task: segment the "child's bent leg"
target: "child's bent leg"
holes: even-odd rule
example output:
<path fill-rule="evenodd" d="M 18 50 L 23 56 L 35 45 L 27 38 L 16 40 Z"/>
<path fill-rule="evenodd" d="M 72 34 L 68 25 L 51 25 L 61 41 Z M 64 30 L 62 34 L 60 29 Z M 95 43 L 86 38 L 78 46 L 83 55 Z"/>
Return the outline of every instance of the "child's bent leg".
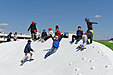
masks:
<path fill-rule="evenodd" d="M 82 37 L 78 37 L 76 41 L 76 45 L 82 38 Z"/>
<path fill-rule="evenodd" d="M 46 58 L 52 54 L 54 49 L 54 47 L 52 47 L 47 54 L 46 54 L 44 58 Z"/>
<path fill-rule="evenodd" d="M 54 48 L 53 54 L 54 53 L 58 50 L 58 48 Z"/>
<path fill-rule="evenodd" d="M 27 53 L 25 53 L 25 57 L 21 60 L 24 61 L 27 56 Z"/>
<path fill-rule="evenodd" d="M 30 59 L 32 59 L 32 54 L 33 53 L 29 52 L 30 56 Z"/>
<path fill-rule="evenodd" d="M 74 42 L 74 39 L 77 37 L 74 35 L 72 35 L 72 42 Z"/>
<path fill-rule="evenodd" d="M 88 36 L 84 35 L 82 37 L 83 42 L 83 46 L 85 46 L 87 43 L 87 37 Z"/>
<path fill-rule="evenodd" d="M 90 39 L 90 45 L 92 43 L 93 37 L 93 35 Z"/>

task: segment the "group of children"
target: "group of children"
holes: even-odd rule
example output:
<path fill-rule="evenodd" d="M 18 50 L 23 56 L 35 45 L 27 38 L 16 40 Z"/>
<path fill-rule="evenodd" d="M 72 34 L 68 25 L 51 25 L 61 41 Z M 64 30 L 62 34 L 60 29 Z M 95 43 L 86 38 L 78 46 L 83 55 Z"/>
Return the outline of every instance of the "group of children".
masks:
<path fill-rule="evenodd" d="M 10 32 L 7 37 L 7 42 L 10 42 L 12 37 L 11 34 L 12 36 L 12 32 Z M 16 31 L 13 37 L 14 41 L 17 41 L 17 33 Z"/>
<path fill-rule="evenodd" d="M 85 21 L 87 25 L 88 30 L 83 34 L 83 29 L 82 31 L 81 26 L 79 26 L 77 31 L 76 35 L 72 35 L 72 41 L 70 42 L 71 44 L 75 41 L 73 40 L 76 40 L 76 43 L 74 44 L 76 44 L 82 39 L 83 42 L 81 43 L 79 47 L 85 49 L 87 47 L 85 47 L 87 43 L 90 44 L 92 43 L 93 37 L 93 26 L 91 25 L 95 24 L 99 24 L 96 22 L 90 22 L 89 18 L 85 18 Z M 88 40 L 89 38 L 90 42 Z"/>
<path fill-rule="evenodd" d="M 48 51 L 44 58 L 45 59 L 52 54 L 56 52 L 59 47 L 61 39 L 66 37 L 67 38 L 66 34 L 67 36 L 67 32 L 64 32 L 62 35 L 60 31 L 59 32 L 59 28 L 57 25 L 56 27 L 55 34 L 53 33 L 52 28 L 48 28 L 49 31 L 47 35 L 45 28 L 44 30 L 43 28 L 43 31 L 41 35 L 39 36 L 38 34 L 39 38 L 38 39 L 41 39 L 43 42 L 50 38 L 52 38 L 53 42 L 52 48 Z M 87 24 L 88 29 L 84 34 L 83 31 L 81 28 L 81 26 L 79 26 L 76 34 L 78 35 L 72 35 L 72 41 L 70 43 L 72 44 L 76 38 L 76 43 L 74 44 L 77 44 L 82 38 L 83 42 L 80 46 L 80 47 L 84 48 L 87 43 L 89 43 L 88 40 L 89 39 L 90 39 L 90 43 L 92 43 L 93 35 L 93 31 L 92 24 L 99 24 L 95 22 L 91 22 L 90 23 L 89 18 L 85 18 L 85 20 Z M 28 42 L 24 50 L 25 56 L 21 61 L 22 64 L 24 60 L 27 56 L 27 54 L 30 54 L 30 60 L 34 60 L 32 58 L 32 53 L 29 51 L 33 51 L 34 53 L 34 51 L 31 47 L 31 45 L 30 47 L 31 42 L 29 39 Z M 31 28 L 31 32 L 32 36 L 32 38 L 36 39 L 35 36 L 37 35 L 37 30 L 35 28 L 37 27 L 35 26 L 32 28 L 32 25 L 34 24 L 31 24 L 30 28 L 28 30 Z M 31 22 L 33 23 L 34 23 L 35 22 Z M 32 30 L 33 29 L 34 27 L 34 30 Z M 36 31 L 34 31 L 35 29 Z"/>
<path fill-rule="evenodd" d="M 48 32 L 49 30 L 48 35 L 45 29 L 43 29 L 43 31 L 41 35 L 39 36 L 38 41 L 41 41 L 42 43 L 46 41 L 50 38 L 52 38 L 53 42 L 52 47 L 47 53 L 44 58 L 45 59 L 52 54 L 56 52 L 59 47 L 61 39 L 63 38 L 67 38 L 67 32 L 64 32 L 62 35 L 59 29 L 59 26 L 56 26 L 55 33 L 56 34 L 53 33 L 52 28 L 48 28 Z M 32 55 L 31 51 L 35 51 L 31 48 L 30 43 L 31 45 L 31 40 L 28 40 L 27 46 L 26 44 L 24 51 L 25 55 L 25 56 L 21 61 L 22 65 L 24 61 L 28 54 L 30 54 L 30 60 L 34 60 L 32 59 Z M 34 32 L 36 33 L 31 36 L 35 38 L 32 40 L 36 39 L 35 37 L 37 34 L 37 32 Z M 37 40 L 35 40 L 35 41 L 36 41 Z"/>

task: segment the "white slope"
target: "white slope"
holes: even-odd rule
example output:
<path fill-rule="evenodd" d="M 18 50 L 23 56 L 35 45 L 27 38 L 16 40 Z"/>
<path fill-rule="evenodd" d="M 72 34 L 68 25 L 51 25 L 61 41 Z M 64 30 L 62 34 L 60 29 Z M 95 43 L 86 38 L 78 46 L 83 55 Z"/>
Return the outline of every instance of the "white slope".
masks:
<path fill-rule="evenodd" d="M 113 59 L 112 61 L 113 56 L 113 52 L 108 48 L 103 45 L 99 44 L 100 43 L 93 42 L 93 44 L 89 45 L 87 45 L 87 49 L 83 51 L 77 51 L 77 49 L 76 49 L 79 44 L 72 44 L 72 45 L 68 42 L 70 42 L 70 39 L 62 39 L 61 43 L 60 41 L 60 46 L 56 53 L 53 54 L 46 59 L 44 59 L 45 54 L 47 53 L 47 49 L 50 49 L 52 45 L 52 40 L 50 39 L 44 43 L 36 42 L 32 42 L 32 48 L 36 51 L 33 53 L 33 57 L 35 60 L 31 62 L 27 62 L 22 66 L 20 66 L 20 61 L 24 56 L 24 55 L 23 51 L 25 46 L 27 42 L 26 40 L 22 41 L 13 42 L 5 43 L 0 44 L 0 75 L 113 75 Z"/>

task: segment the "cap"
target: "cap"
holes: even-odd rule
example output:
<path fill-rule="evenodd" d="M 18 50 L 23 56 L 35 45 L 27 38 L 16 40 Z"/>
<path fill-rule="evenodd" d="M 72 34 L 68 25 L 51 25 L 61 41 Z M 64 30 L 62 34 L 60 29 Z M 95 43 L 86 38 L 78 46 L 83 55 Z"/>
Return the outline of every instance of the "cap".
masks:
<path fill-rule="evenodd" d="M 64 34 L 67 34 L 67 32 L 64 32 Z"/>
<path fill-rule="evenodd" d="M 43 31 L 46 31 L 44 28 Z"/>
<path fill-rule="evenodd" d="M 35 23 L 33 20 L 32 23 Z"/>
<path fill-rule="evenodd" d="M 52 30 L 52 28 L 48 28 L 48 30 Z"/>

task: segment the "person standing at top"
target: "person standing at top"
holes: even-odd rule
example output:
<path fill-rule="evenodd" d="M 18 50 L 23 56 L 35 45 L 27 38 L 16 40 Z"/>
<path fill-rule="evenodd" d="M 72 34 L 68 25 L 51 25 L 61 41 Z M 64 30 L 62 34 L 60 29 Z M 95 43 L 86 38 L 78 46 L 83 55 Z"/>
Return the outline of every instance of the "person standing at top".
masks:
<path fill-rule="evenodd" d="M 91 29 L 92 32 L 93 30 L 93 26 L 91 25 L 95 24 L 99 24 L 96 22 L 90 22 L 90 19 L 89 18 L 85 18 L 85 22 L 87 23 L 87 29 L 88 27 L 87 33 L 89 33 Z M 90 43 L 92 43 L 92 39 L 90 39 Z M 93 34 L 92 33 L 92 35 L 93 35 Z M 93 36 L 92 37 L 93 39 Z M 87 41 L 88 43 L 88 40 Z"/>
<path fill-rule="evenodd" d="M 14 37 L 14 41 L 17 41 L 17 32 L 15 32 Z"/>
<path fill-rule="evenodd" d="M 37 31 L 36 24 L 33 20 L 32 23 L 29 27 L 28 30 L 29 31 L 30 29 L 31 33 L 31 38 L 34 39 L 35 32 L 33 31 Z"/>
<path fill-rule="evenodd" d="M 96 22 L 90 22 L 90 19 L 89 18 L 85 18 L 85 23 L 86 21 L 88 30 L 87 31 L 93 30 L 93 26 L 91 25 L 95 24 L 99 24 Z"/>

